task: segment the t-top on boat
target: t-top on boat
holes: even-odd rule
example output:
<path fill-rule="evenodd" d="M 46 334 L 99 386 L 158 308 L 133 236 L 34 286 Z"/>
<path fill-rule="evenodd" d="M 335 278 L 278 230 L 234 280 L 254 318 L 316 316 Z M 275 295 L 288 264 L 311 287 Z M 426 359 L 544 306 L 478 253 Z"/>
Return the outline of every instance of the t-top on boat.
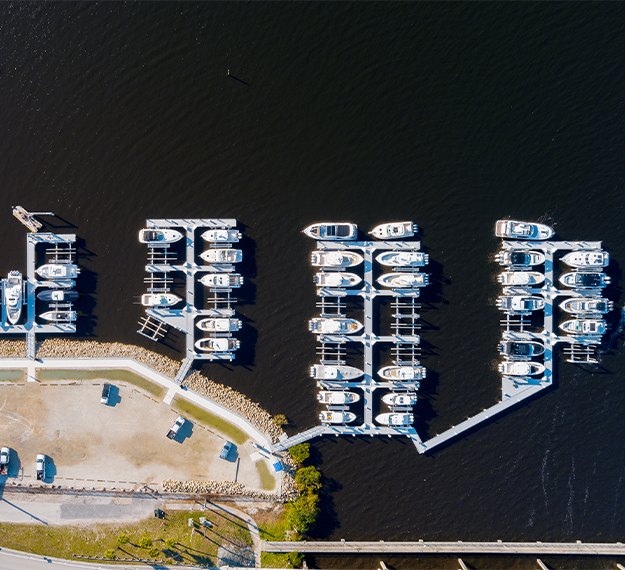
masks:
<path fill-rule="evenodd" d="M 316 223 L 309 226 L 303 230 L 303 233 L 309 237 L 319 240 L 330 240 L 334 241 L 353 240 L 357 238 L 357 225 L 352 223 L 340 223 L 327 222 L 323 223 Z"/>
<path fill-rule="evenodd" d="M 417 398 L 416 394 L 410 393 L 393 393 L 395 392 L 386 394 L 382 397 L 382 401 L 389 406 L 394 407 L 407 407 L 415 405 L 417 402 Z"/>
<path fill-rule="evenodd" d="M 10 271 L 7 277 L 6 284 L 4 290 L 4 300 L 6 307 L 8 321 L 12 324 L 17 324 L 21 315 L 23 302 L 23 287 L 22 274 L 18 271 Z"/>
<path fill-rule="evenodd" d="M 399 289 L 405 289 L 423 287 L 429 283 L 429 275 L 425 273 L 388 273 L 380 276 L 377 280 L 379 284 L 388 287 Z"/>
<path fill-rule="evenodd" d="M 429 263 L 429 255 L 421 252 L 411 251 L 387 251 L 376 256 L 376 260 L 382 265 L 394 267 L 420 267 Z"/>
<path fill-rule="evenodd" d="M 497 307 L 501 310 L 512 315 L 530 314 L 532 311 L 544 309 L 545 303 L 544 298 L 535 296 L 521 296 L 501 296 L 497 298 Z"/>
<path fill-rule="evenodd" d="M 325 380 L 348 381 L 358 378 L 365 373 L 360 369 L 352 366 L 344 365 L 330 365 L 316 364 L 310 367 L 310 374 L 311 378 L 319 380 Z"/>
<path fill-rule="evenodd" d="M 361 283 L 362 279 L 361 277 L 353 273 L 343 272 L 317 272 L 313 278 L 314 283 L 319 287 L 340 288 L 355 286 Z"/>
<path fill-rule="evenodd" d="M 611 282 L 610 277 L 603 273 L 591 271 L 582 272 L 582 271 L 564 273 L 559 279 L 560 283 L 568 287 L 579 289 L 604 288 Z"/>
<path fill-rule="evenodd" d="M 168 307 L 172 306 L 176 304 L 182 300 L 179 296 L 171 293 L 148 293 L 141 296 L 141 305 L 148 307 Z"/>
<path fill-rule="evenodd" d="M 381 425 L 392 426 L 407 426 L 411 425 L 414 421 L 414 415 L 411 413 L 384 413 L 375 417 L 375 421 Z"/>
<path fill-rule="evenodd" d="M 572 319 L 564 322 L 559 325 L 559 328 L 563 331 L 572 335 L 581 336 L 598 336 L 603 335 L 606 331 L 606 323 L 604 320 L 596 319 Z"/>
<path fill-rule="evenodd" d="M 238 263 L 242 261 L 242 251 L 237 249 L 231 249 L 211 249 L 203 252 L 200 256 L 205 262 L 216 264 L 227 264 Z"/>
<path fill-rule="evenodd" d="M 237 350 L 240 346 L 240 341 L 236 339 L 224 338 L 202 338 L 195 342 L 195 347 L 199 350 L 220 353 L 225 353 Z"/>
<path fill-rule="evenodd" d="M 207 242 L 212 243 L 234 243 L 239 241 L 241 237 L 241 233 L 237 230 L 229 229 L 210 229 L 206 231 L 200 236 Z"/>
<path fill-rule="evenodd" d="M 223 288 L 237 288 L 242 286 L 244 279 L 240 274 L 222 273 L 209 273 L 202 276 L 199 281 L 206 287 Z"/>
<path fill-rule="evenodd" d="M 545 366 L 540 363 L 528 361 L 529 362 L 515 361 L 516 362 L 506 361 L 498 365 L 499 372 L 507 376 L 529 376 L 538 375 L 544 372 Z"/>
<path fill-rule="evenodd" d="M 382 378 L 387 380 L 403 382 L 412 382 L 416 380 L 420 380 L 426 378 L 426 368 L 421 366 L 387 366 L 378 370 L 378 375 Z"/>
<path fill-rule="evenodd" d="M 357 394 L 352 392 L 334 391 L 322 391 L 317 394 L 317 398 L 320 403 L 330 405 L 345 405 L 354 403 L 360 401 L 360 396 Z"/>
<path fill-rule="evenodd" d="M 563 310 L 569 313 L 582 315 L 591 314 L 607 314 L 613 307 L 613 302 L 605 298 L 593 297 L 578 297 L 565 300 L 558 306 Z"/>
<path fill-rule="evenodd" d="M 139 231 L 139 241 L 149 245 L 170 244 L 178 241 L 184 237 L 182 233 L 176 230 L 156 228 L 147 228 Z"/>
<path fill-rule="evenodd" d="M 364 261 L 364 257 L 356 252 L 348 251 L 313 251 L 311 254 L 311 264 L 316 267 L 337 268 L 344 268 L 357 266 Z"/>
<path fill-rule="evenodd" d="M 417 230 L 418 232 L 418 226 L 410 222 L 394 222 L 392 223 L 386 223 L 378 225 L 368 233 L 379 239 L 398 239 L 412 237 Z"/>
<path fill-rule="evenodd" d="M 545 256 L 542 252 L 528 251 L 509 251 L 505 250 L 498 253 L 495 257 L 499 264 L 505 266 L 509 266 L 523 268 L 543 264 L 545 260 Z"/>
<path fill-rule="evenodd" d="M 319 334 L 355 334 L 363 328 L 363 324 L 354 319 L 346 318 L 328 318 L 320 317 L 309 320 L 309 330 L 314 333 Z"/>
<path fill-rule="evenodd" d="M 322 423 L 337 424 L 341 424 L 353 422 L 356 418 L 355 414 L 351 412 L 335 411 L 323 411 L 319 414 L 319 418 Z"/>
<path fill-rule="evenodd" d="M 532 271 L 506 271 L 499 274 L 497 278 L 500 283 L 505 286 L 514 286 L 525 287 L 542 284 L 545 280 L 544 274 Z"/>
<path fill-rule="evenodd" d="M 70 264 L 45 264 L 36 269 L 37 274 L 41 277 L 54 280 L 63 279 L 75 279 L 80 271 L 80 270 L 76 265 Z"/>
<path fill-rule="evenodd" d="M 562 257 L 562 261 L 571 267 L 578 268 L 599 268 L 609 266 L 609 253 L 607 252 L 598 250 L 586 251 L 580 250 L 582 251 L 572 251 Z"/>
<path fill-rule="evenodd" d="M 496 222 L 495 231 L 496 236 L 504 238 L 519 240 L 546 240 L 553 236 L 555 232 L 551 227 L 543 224 L 526 222 L 511 220 L 500 220 Z"/>
<path fill-rule="evenodd" d="M 544 345 L 538 342 L 532 341 L 503 341 L 498 345 L 499 353 L 510 360 L 528 360 L 532 357 L 542 355 L 544 352 Z"/>
<path fill-rule="evenodd" d="M 242 323 L 240 319 L 224 318 L 206 318 L 197 322 L 196 327 L 202 331 L 213 332 L 229 332 L 238 331 L 240 328 Z"/>

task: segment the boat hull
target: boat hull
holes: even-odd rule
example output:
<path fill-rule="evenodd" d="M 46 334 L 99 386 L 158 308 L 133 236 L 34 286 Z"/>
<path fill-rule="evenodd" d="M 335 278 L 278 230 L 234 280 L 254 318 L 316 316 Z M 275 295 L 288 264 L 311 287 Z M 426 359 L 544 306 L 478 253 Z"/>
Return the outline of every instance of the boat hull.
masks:
<path fill-rule="evenodd" d="M 515 314 L 529 314 L 534 311 L 544 309 L 545 303 L 545 298 L 533 296 L 501 296 L 497 298 L 497 307 L 504 312 L 514 315 Z"/>
<path fill-rule="evenodd" d="M 528 361 L 529 362 L 521 362 L 517 361 L 513 362 L 508 361 L 499 364 L 499 372 L 506 376 L 535 376 L 543 373 L 545 369 L 544 365 L 540 363 Z"/>
<path fill-rule="evenodd" d="M 42 301 L 51 302 L 72 302 L 76 301 L 79 297 L 79 292 L 73 290 L 55 289 L 46 289 L 37 294 L 37 298 Z"/>
<path fill-rule="evenodd" d="M 317 272 L 314 277 L 314 282 L 318 287 L 331 288 L 342 288 L 356 286 L 362 282 L 362 278 L 354 273 L 340 272 Z"/>
<path fill-rule="evenodd" d="M 204 232 L 201 236 L 203 240 L 209 243 L 235 243 L 239 241 L 241 237 L 241 233 L 237 230 L 219 229 L 211 229 Z"/>
<path fill-rule="evenodd" d="M 518 240 L 545 240 L 551 238 L 555 233 L 553 229 L 546 225 L 537 223 L 524 222 L 513 220 L 500 220 L 496 222 L 495 231 L 495 235 L 504 238 Z"/>
<path fill-rule="evenodd" d="M 41 277 L 52 280 L 75 279 L 80 271 L 80 270 L 76 265 L 70 264 L 45 264 L 36 269 L 36 273 Z"/>
<path fill-rule="evenodd" d="M 386 405 L 396 407 L 406 407 L 415 405 L 417 402 L 417 398 L 416 394 L 406 394 L 390 393 L 383 396 L 382 400 Z"/>
<path fill-rule="evenodd" d="M 368 233 L 379 239 L 400 239 L 412 237 L 417 229 L 416 225 L 411 222 L 396 222 L 392 223 L 387 223 L 378 225 Z"/>
<path fill-rule="evenodd" d="M 311 264 L 316 267 L 322 267 L 339 269 L 340 268 L 354 267 L 360 264 L 364 261 L 364 257 L 357 253 L 349 251 L 313 251 L 311 254 Z"/>
<path fill-rule="evenodd" d="M 496 256 L 496 260 L 503 266 L 508 266 L 512 268 L 524 268 L 533 266 L 543 264 L 545 260 L 545 256 L 542 252 L 528 251 L 511 251 L 506 250 L 499 252 Z"/>
<path fill-rule="evenodd" d="M 569 313 L 582 315 L 589 314 L 607 314 L 613 307 L 613 303 L 607 299 L 595 297 L 591 297 L 589 298 L 571 298 L 565 300 L 558 306 L 563 310 Z"/>
<path fill-rule="evenodd" d="M 21 316 L 23 303 L 23 282 L 21 273 L 17 271 L 10 271 L 5 284 L 3 301 L 5 302 L 7 318 L 10 324 L 17 324 Z"/>
<path fill-rule="evenodd" d="M 320 403 L 328 405 L 347 405 L 358 402 L 360 399 L 360 395 L 352 392 L 334 391 L 322 391 L 317 394 L 317 398 Z"/>
<path fill-rule="evenodd" d="M 167 307 L 175 305 L 181 301 L 182 299 L 176 295 L 168 293 L 166 294 L 161 294 L 150 293 L 141 295 L 141 302 L 143 306 L 150 307 Z"/>
<path fill-rule="evenodd" d="M 363 328 L 363 324 L 354 319 L 342 318 L 315 318 L 309 321 L 309 330 L 316 334 L 335 334 L 339 335 L 354 334 L 358 332 Z"/>
<path fill-rule="evenodd" d="M 240 330 L 242 322 L 238 319 L 220 318 L 208 318 L 200 320 L 195 326 L 200 330 L 210 332 L 232 332 Z"/>
<path fill-rule="evenodd" d="M 572 272 L 566 273 L 560 276 L 559 281 L 561 284 L 574 289 L 583 289 L 604 288 L 611 282 L 610 277 L 603 273 L 588 271 L 590 272 L 583 272 Z"/>
<path fill-rule="evenodd" d="M 562 261 L 570 267 L 579 268 L 602 268 L 609 265 L 609 253 L 602 251 L 593 250 L 591 251 L 574 251 L 567 254 L 562 257 Z"/>
<path fill-rule="evenodd" d="M 222 273 L 211 273 L 203 275 L 199 280 L 204 286 L 214 288 L 240 288 L 244 281 L 244 279 L 240 274 Z"/>
<path fill-rule="evenodd" d="M 575 336 L 602 336 L 606 331 L 606 322 L 598 319 L 572 319 L 560 324 L 559 327 L 562 331 Z"/>
<path fill-rule="evenodd" d="M 319 418 L 322 423 L 336 424 L 351 423 L 356 419 L 356 415 L 351 412 L 324 411 L 319 414 Z"/>
<path fill-rule="evenodd" d="M 77 311 L 48 311 L 38 316 L 42 319 L 53 322 L 74 322 L 77 318 Z"/>
<path fill-rule="evenodd" d="M 310 367 L 310 375 L 313 379 L 322 380 L 326 380 L 347 381 L 356 379 L 360 377 L 365 373 L 362 370 L 352 366 L 342 365 L 330 365 L 316 364 Z"/>
<path fill-rule="evenodd" d="M 205 262 L 212 264 L 230 264 L 242 262 L 242 251 L 237 249 L 219 249 L 215 248 L 203 252 L 200 256 Z"/>
<path fill-rule="evenodd" d="M 499 344 L 499 352 L 509 360 L 528 360 L 533 357 L 542 355 L 544 352 L 544 346 L 540 343 L 532 341 L 504 341 Z"/>
<path fill-rule="evenodd" d="M 410 425 L 414 422 L 414 418 L 413 414 L 409 413 L 384 413 L 375 417 L 375 421 L 381 425 L 392 426 L 406 426 Z"/>
<path fill-rule="evenodd" d="M 498 281 L 505 286 L 530 287 L 542 284 L 545 280 L 545 275 L 541 273 L 532 271 L 508 271 L 501 273 L 498 277 Z"/>
<path fill-rule="evenodd" d="M 381 378 L 392 381 L 403 382 L 412 382 L 426 378 L 426 368 L 421 366 L 387 366 L 378 370 L 378 374 Z"/>
<path fill-rule="evenodd" d="M 183 234 L 177 230 L 158 228 L 146 228 L 139 231 L 139 242 L 151 245 L 164 245 L 174 243 L 183 238 Z"/>
<path fill-rule="evenodd" d="M 390 273 L 381 275 L 377 280 L 380 285 L 391 288 L 402 289 L 420 288 L 429 284 L 429 275 L 425 273 Z"/>
<path fill-rule="evenodd" d="M 317 240 L 334 241 L 340 241 L 355 240 L 358 232 L 356 224 L 350 223 L 339 223 L 328 222 L 324 223 L 316 223 L 309 226 L 303 230 L 303 233 L 309 237 Z"/>
<path fill-rule="evenodd" d="M 382 253 L 375 257 L 376 259 L 381 265 L 393 267 L 422 267 L 429 263 L 429 255 L 421 252 L 411 251 L 392 251 Z"/>
<path fill-rule="evenodd" d="M 240 345 L 239 341 L 235 339 L 217 338 L 203 338 L 195 342 L 195 346 L 198 350 L 217 353 L 226 353 L 234 351 L 238 349 Z"/>

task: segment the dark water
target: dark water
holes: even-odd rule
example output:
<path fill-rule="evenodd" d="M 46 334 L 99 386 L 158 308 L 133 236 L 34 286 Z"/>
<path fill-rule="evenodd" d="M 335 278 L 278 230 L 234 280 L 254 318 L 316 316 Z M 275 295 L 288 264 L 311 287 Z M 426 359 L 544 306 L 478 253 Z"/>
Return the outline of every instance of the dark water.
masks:
<path fill-rule="evenodd" d="M 139 344 L 181 360 L 182 339 L 173 333 L 161 347 L 136 334 L 146 255 L 135 236 L 148 217 L 236 217 L 244 227 L 247 283 L 239 310 L 247 324 L 237 365 L 205 367 L 207 375 L 247 394 L 273 414 L 286 413 L 294 433 L 316 424 L 315 387 L 306 372 L 315 359 L 315 342 L 306 321 L 317 313 L 309 256 L 314 244 L 299 231 L 311 222 L 326 219 L 355 221 L 364 231 L 385 220 L 412 219 L 420 225 L 435 283 L 424 298 L 422 339 L 429 376 L 416 412 L 424 440 L 499 400 L 500 388 L 495 347 L 500 334 L 493 255 L 499 244 L 492 231 L 496 219 L 507 216 L 550 223 L 562 239 L 602 240 L 612 256 L 610 298 L 620 305 L 625 246 L 621 229 L 625 203 L 624 5 L 620 4 L 379 4 L 7 3 L 0 5 L 0 208 L 1 272 L 25 267 L 24 228 L 11 217 L 11 205 L 58 214 L 51 230 L 76 232 L 81 241 L 83 304 L 80 337 Z M 614 541 L 623 539 L 625 508 L 622 413 L 625 397 L 622 340 L 617 334 L 598 368 L 586 369 L 559 360 L 557 388 L 429 456 L 419 456 L 407 440 L 321 439 L 314 443 L 315 456 L 327 480 L 323 514 L 314 536 L 335 539 Z M 370 568 L 375 559 L 348 562 Z M 317 565 L 348 564 L 320 558 Z M 380 309 L 383 324 L 388 307 Z"/>

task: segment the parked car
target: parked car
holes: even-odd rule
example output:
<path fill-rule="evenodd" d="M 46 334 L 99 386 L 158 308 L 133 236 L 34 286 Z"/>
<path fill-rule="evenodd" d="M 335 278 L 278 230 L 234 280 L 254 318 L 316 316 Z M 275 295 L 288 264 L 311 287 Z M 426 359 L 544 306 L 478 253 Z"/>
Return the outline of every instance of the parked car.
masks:
<path fill-rule="evenodd" d="M 108 404 L 110 395 L 111 385 L 107 383 L 104 383 L 100 402 L 103 404 Z"/>
<path fill-rule="evenodd" d="M 184 424 L 187 421 L 182 416 L 178 416 L 174 423 L 167 434 L 168 439 L 173 439 Z"/>
<path fill-rule="evenodd" d="M 10 452 L 8 447 L 2 447 L 0 450 L 0 475 L 8 474 L 8 469 L 10 458 Z"/>
<path fill-rule="evenodd" d="M 226 442 L 223 447 L 220 454 L 220 458 L 225 459 L 227 458 L 233 446 L 233 444 L 229 442 Z"/>
<path fill-rule="evenodd" d="M 37 480 L 45 480 L 46 476 L 46 457 L 42 454 L 38 454 L 36 460 L 36 470 Z"/>

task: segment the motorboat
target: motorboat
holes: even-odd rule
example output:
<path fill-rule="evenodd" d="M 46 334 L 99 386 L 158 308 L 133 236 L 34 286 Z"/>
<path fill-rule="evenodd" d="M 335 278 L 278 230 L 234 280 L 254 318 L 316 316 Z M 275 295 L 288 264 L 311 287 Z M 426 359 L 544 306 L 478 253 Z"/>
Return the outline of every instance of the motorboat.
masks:
<path fill-rule="evenodd" d="M 577 289 L 604 288 L 611 282 L 610 277 L 603 273 L 588 271 L 586 272 L 578 271 L 566 273 L 560 276 L 559 280 L 562 285 Z"/>
<path fill-rule="evenodd" d="M 338 318 L 328 318 L 320 317 L 309 320 L 309 330 L 314 333 L 319 334 L 337 334 L 341 335 L 346 334 L 353 334 L 358 332 L 363 328 L 363 324 L 354 319 L 336 317 Z"/>
<path fill-rule="evenodd" d="M 426 376 L 426 368 L 421 366 L 387 366 L 378 370 L 378 374 L 381 378 L 392 381 L 407 382 L 412 382 L 416 380 L 423 380 Z"/>
<path fill-rule="evenodd" d="M 382 275 L 377 279 L 378 283 L 384 286 L 398 289 L 402 289 L 422 287 L 426 286 L 429 282 L 429 274 L 414 272 L 416 273 L 391 273 Z"/>
<path fill-rule="evenodd" d="M 543 344 L 533 341 L 503 341 L 498 345 L 499 353 L 504 356 L 509 360 L 528 360 L 533 357 L 542 355 L 545 349 Z"/>
<path fill-rule="evenodd" d="M 414 415 L 411 413 L 384 413 L 375 417 L 375 421 L 382 425 L 391 426 L 406 426 L 411 425 L 414 421 Z"/>
<path fill-rule="evenodd" d="M 244 280 L 240 274 L 224 273 L 209 273 L 202 276 L 199 280 L 205 287 L 224 288 L 238 288 L 243 284 Z"/>
<path fill-rule="evenodd" d="M 36 271 L 39 276 L 47 279 L 57 280 L 62 279 L 75 279 L 80 272 L 80 270 L 76 265 L 70 264 L 45 264 L 36 269 Z"/>
<path fill-rule="evenodd" d="M 352 366 L 342 365 L 330 365 L 316 364 L 310 367 L 310 375 L 313 379 L 322 380 L 327 380 L 348 381 L 357 379 L 365 373 L 360 369 Z"/>
<path fill-rule="evenodd" d="M 416 394 L 410 393 L 389 393 L 383 396 L 382 401 L 389 406 L 396 407 L 407 407 L 415 405 L 417 402 L 417 398 Z"/>
<path fill-rule="evenodd" d="M 213 332 L 229 332 L 238 331 L 241 327 L 242 323 L 240 319 L 224 318 L 206 318 L 197 322 L 196 327 L 202 331 Z"/>
<path fill-rule="evenodd" d="M 320 403 L 330 405 L 342 405 L 351 404 L 359 401 L 361 396 L 353 392 L 335 391 L 322 391 L 317 394 L 317 398 Z"/>
<path fill-rule="evenodd" d="M 319 287 L 342 288 L 355 286 L 362 282 L 362 278 L 354 273 L 342 272 L 317 272 L 313 278 L 314 283 Z"/>
<path fill-rule="evenodd" d="M 195 346 L 198 350 L 223 353 L 231 352 L 238 349 L 240 346 L 240 340 L 229 338 L 202 338 L 195 342 Z"/>
<path fill-rule="evenodd" d="M 562 257 L 562 261 L 571 267 L 578 268 L 599 268 L 609 266 L 609 253 L 601 250 L 593 250 L 589 251 L 580 250 L 578 251 L 572 251 Z"/>
<path fill-rule="evenodd" d="M 311 264 L 316 267 L 339 268 L 344 268 L 357 266 L 364 261 L 364 257 L 356 252 L 348 251 L 313 251 L 311 254 Z"/>
<path fill-rule="evenodd" d="M 378 225 L 368 233 L 379 239 L 396 239 L 412 237 L 417 230 L 418 232 L 418 226 L 410 222 L 395 222 L 393 223 L 386 223 Z"/>
<path fill-rule="evenodd" d="M 157 228 L 147 228 L 139 230 L 139 242 L 151 245 L 170 244 L 176 242 L 183 238 L 183 234 L 177 230 Z"/>
<path fill-rule="evenodd" d="M 182 300 L 179 296 L 169 293 L 148 293 L 141 296 L 141 305 L 148 307 L 168 307 L 172 306 L 176 304 Z"/>
<path fill-rule="evenodd" d="M 17 324 L 21 315 L 23 302 L 23 287 L 22 274 L 18 271 L 10 271 L 5 282 L 4 293 L 4 302 L 6 306 L 7 318 L 10 324 Z"/>
<path fill-rule="evenodd" d="M 353 240 L 357 238 L 357 225 L 352 223 L 342 223 L 327 222 L 323 223 L 316 223 L 309 226 L 303 230 L 303 233 L 309 237 L 319 240 L 330 240 L 334 241 Z"/>
<path fill-rule="evenodd" d="M 543 240 L 548 239 L 555 234 L 554 230 L 545 224 L 525 222 L 512 220 L 500 220 L 496 222 L 495 231 L 496 236 L 504 238 L 519 240 Z"/>
<path fill-rule="evenodd" d="M 505 286 L 514 286 L 525 287 L 542 284 L 545 280 L 545 275 L 539 272 L 531 271 L 506 271 L 500 274 L 499 274 L 497 278 L 500 283 Z"/>
<path fill-rule="evenodd" d="M 593 297 L 577 297 L 564 300 L 559 306 L 563 310 L 569 313 L 582 315 L 589 314 L 607 314 L 613 307 L 613 302 L 605 298 Z"/>
<path fill-rule="evenodd" d="M 421 252 L 413 251 L 387 251 L 376 256 L 376 260 L 382 265 L 394 267 L 420 267 L 429 263 L 429 255 Z"/>
<path fill-rule="evenodd" d="M 356 418 L 355 414 L 351 412 L 339 411 L 323 411 L 319 414 L 319 418 L 322 423 L 337 424 L 341 424 L 353 422 Z"/>
<path fill-rule="evenodd" d="M 501 310 L 512 315 L 519 314 L 528 314 L 536 310 L 540 310 L 544 308 L 545 304 L 544 298 L 535 296 L 521 296 L 501 296 L 497 298 L 497 307 Z"/>
<path fill-rule="evenodd" d="M 58 310 L 54 311 L 48 311 L 38 316 L 45 320 L 55 322 L 74 322 L 77 318 L 77 312 L 70 310 Z"/>
<path fill-rule="evenodd" d="M 495 257 L 499 264 L 505 266 L 509 266 L 523 268 L 543 264 L 545 261 L 545 256 L 543 252 L 527 251 L 515 251 L 505 250 L 498 253 Z"/>
<path fill-rule="evenodd" d="M 545 369 L 544 365 L 540 363 L 529 361 L 525 362 L 521 361 L 506 361 L 499 364 L 498 368 L 500 373 L 507 376 L 535 376 L 543 373 Z"/>
<path fill-rule="evenodd" d="M 79 292 L 74 290 L 60 289 L 47 289 L 42 291 L 37 294 L 37 299 L 48 302 L 72 302 L 76 301 L 79 297 Z"/>
<path fill-rule="evenodd" d="M 602 335 L 606 332 L 607 328 L 606 322 L 604 320 L 596 319 L 572 319 L 564 322 L 559 325 L 559 328 L 563 331 L 570 334 L 580 336 L 587 336 Z"/>
<path fill-rule="evenodd" d="M 202 253 L 200 256 L 203 260 L 209 263 L 220 264 L 227 264 L 238 263 L 242 261 L 242 251 L 237 249 L 213 248 Z"/>
<path fill-rule="evenodd" d="M 233 243 L 238 242 L 241 238 L 241 234 L 238 230 L 230 229 L 210 229 L 206 231 L 200 236 L 207 242 L 212 243 Z"/>

